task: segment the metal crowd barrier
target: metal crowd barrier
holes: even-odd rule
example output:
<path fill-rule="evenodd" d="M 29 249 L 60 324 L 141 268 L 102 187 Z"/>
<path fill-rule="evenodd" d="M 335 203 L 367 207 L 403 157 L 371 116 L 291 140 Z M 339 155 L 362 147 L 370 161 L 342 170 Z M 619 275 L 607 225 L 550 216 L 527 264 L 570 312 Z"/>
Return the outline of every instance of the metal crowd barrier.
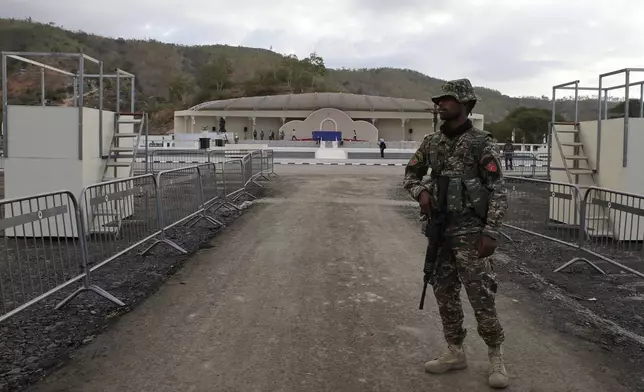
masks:
<path fill-rule="evenodd" d="M 272 150 L 262 150 L 262 154 L 264 154 L 265 158 L 265 162 L 263 168 L 269 178 L 271 175 L 278 176 L 276 172 L 275 174 L 274 167 L 274 151 Z"/>
<path fill-rule="evenodd" d="M 190 227 L 203 220 L 215 227 L 224 224 L 208 214 L 224 207 L 236 212 L 241 210 L 234 202 L 244 195 L 255 198 L 249 191 L 250 186 L 259 185 L 259 178 L 267 178 L 273 171 L 272 160 L 261 151 L 254 151 L 239 159 L 209 162 L 161 171 L 155 175 L 151 173 L 92 185 L 83 189 L 78 199 L 69 191 L 60 191 L 13 199 L 0 200 L 0 231 L 2 235 L 0 265 L 0 323 L 39 302 L 51 299 L 52 295 L 79 281 L 81 286 L 54 307 L 60 309 L 81 293 L 90 291 L 122 307 L 123 302 L 93 283 L 92 273 L 108 263 L 149 243 L 141 254 L 146 254 L 157 245 L 165 244 L 183 254 L 188 252 L 173 240 L 171 230 L 184 226 Z"/>
<path fill-rule="evenodd" d="M 509 206 L 503 226 L 530 234 L 580 250 L 589 257 L 575 257 L 558 267 L 555 272 L 560 271 L 577 262 L 585 262 L 600 273 L 606 273 L 589 258 L 602 259 L 622 270 L 644 278 L 644 251 L 643 245 L 644 237 L 644 195 L 631 194 L 598 187 L 587 187 L 584 192 L 576 185 L 528 178 L 505 176 L 508 190 Z"/>
<path fill-rule="evenodd" d="M 122 305 L 120 301 L 98 287 L 91 284 L 87 258 L 87 243 L 84 234 L 84 225 L 76 198 L 70 191 L 58 191 L 43 194 L 0 201 L 2 209 L 0 223 L 3 240 L 2 244 L 3 254 L 0 263 L 0 293 L 1 305 L 0 322 L 49 297 L 76 282 L 82 281 L 81 287 L 56 306 L 56 310 L 63 306 L 81 292 L 92 291 L 106 298 Z"/>
<path fill-rule="evenodd" d="M 501 161 L 504 171 L 507 175 L 533 178 L 550 179 L 550 156 L 546 153 L 517 152 L 512 155 L 512 160 L 507 159 L 505 155 L 501 151 Z M 512 167 L 510 167 L 509 163 L 512 163 Z"/>
<path fill-rule="evenodd" d="M 217 206 L 215 202 L 210 208 L 213 208 L 213 211 L 222 207 L 239 210 L 239 208 L 232 203 L 242 195 L 246 195 L 254 200 L 255 196 L 247 192 L 246 187 L 246 182 L 244 178 L 245 173 L 244 158 L 241 159 L 227 160 L 216 165 L 221 166 L 223 191 L 221 197 L 222 203 Z"/>
<path fill-rule="evenodd" d="M 240 149 L 230 149 L 228 148 L 224 150 L 212 150 L 208 152 L 208 162 L 222 162 L 233 159 L 240 159 L 256 150 Z"/>
<path fill-rule="evenodd" d="M 210 206 L 217 201 L 219 195 L 216 177 L 217 177 L 215 163 L 206 163 L 197 166 L 199 183 L 197 189 L 199 205 L 199 212 L 195 219 L 189 218 L 193 221 L 187 225 L 189 226 L 193 226 L 200 221 L 204 220 L 216 226 L 225 226 L 224 223 L 217 220 L 207 214 L 208 206 Z"/>
<path fill-rule="evenodd" d="M 201 195 L 202 208 L 206 209 L 210 205 L 218 203 L 225 198 L 225 178 L 223 168 L 217 169 L 218 164 L 212 162 L 210 163 L 205 163 L 198 166 L 200 174 L 200 185 L 202 190 Z"/>
<path fill-rule="evenodd" d="M 157 235 L 160 227 L 157 211 L 158 193 L 159 188 L 155 176 L 151 174 L 146 174 L 125 179 L 115 180 L 92 185 L 83 189 L 80 199 L 81 213 L 86 228 L 92 251 L 88 256 L 88 262 L 93 270 L 97 269 L 126 253 L 138 247 Z"/>
<path fill-rule="evenodd" d="M 207 151 L 201 150 L 154 150 L 149 156 L 149 167 L 152 173 L 157 173 L 160 171 L 186 167 L 202 163 L 209 162 Z"/>
<path fill-rule="evenodd" d="M 161 171 L 185 167 L 208 162 L 221 163 L 229 160 L 240 159 L 247 155 L 259 150 L 239 149 L 211 150 L 154 150 L 150 152 L 147 158 L 147 167 L 145 154 L 137 156 L 135 164 L 135 173 L 146 173 L 146 167 L 148 171 L 154 173 Z M 265 150 L 261 152 L 265 161 L 264 166 L 270 168 L 270 172 L 266 175 L 276 175 L 273 169 L 274 159 L 274 155 L 273 150 Z"/>
<path fill-rule="evenodd" d="M 264 164 L 264 157 L 262 151 L 253 151 L 250 155 L 252 171 L 251 179 L 257 186 L 261 185 L 257 182 L 260 178 L 267 179 L 263 172 Z"/>

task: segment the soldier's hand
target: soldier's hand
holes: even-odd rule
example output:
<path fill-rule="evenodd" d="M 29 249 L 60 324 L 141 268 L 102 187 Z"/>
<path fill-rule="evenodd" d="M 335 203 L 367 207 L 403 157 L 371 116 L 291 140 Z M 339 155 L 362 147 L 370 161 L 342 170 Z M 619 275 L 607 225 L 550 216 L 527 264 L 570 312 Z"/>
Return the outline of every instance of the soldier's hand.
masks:
<path fill-rule="evenodd" d="M 480 235 L 478 242 L 478 258 L 483 258 L 491 256 L 495 251 L 497 244 L 496 239 L 485 235 Z"/>
<path fill-rule="evenodd" d="M 419 202 L 421 210 L 421 213 L 427 215 L 425 216 L 430 216 L 431 212 L 432 205 L 431 204 L 431 197 L 428 191 L 424 191 L 420 193 L 419 198 Z"/>

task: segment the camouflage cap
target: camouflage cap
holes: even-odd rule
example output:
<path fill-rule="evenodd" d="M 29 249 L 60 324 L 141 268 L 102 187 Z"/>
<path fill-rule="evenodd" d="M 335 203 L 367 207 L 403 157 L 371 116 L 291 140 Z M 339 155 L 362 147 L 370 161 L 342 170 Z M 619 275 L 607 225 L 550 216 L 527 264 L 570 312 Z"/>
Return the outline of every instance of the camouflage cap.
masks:
<path fill-rule="evenodd" d="M 463 78 L 464 79 L 451 80 L 442 85 L 441 90 L 441 94 L 432 97 L 432 101 L 436 104 L 438 104 L 441 98 L 448 96 L 455 98 L 459 102 L 476 101 L 480 101 L 480 97 L 475 94 L 474 89 L 469 79 Z"/>

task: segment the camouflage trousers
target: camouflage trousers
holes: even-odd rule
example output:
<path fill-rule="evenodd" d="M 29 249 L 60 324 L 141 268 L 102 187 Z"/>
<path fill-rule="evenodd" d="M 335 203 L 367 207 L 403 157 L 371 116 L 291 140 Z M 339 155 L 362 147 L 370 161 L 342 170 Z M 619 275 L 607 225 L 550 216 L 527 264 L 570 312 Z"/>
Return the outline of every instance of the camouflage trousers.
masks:
<path fill-rule="evenodd" d="M 460 297 L 461 286 L 464 286 L 478 324 L 478 333 L 488 346 L 500 345 L 504 340 L 504 332 L 497 316 L 495 301 L 495 294 L 497 290 L 497 285 L 492 263 L 489 257 L 482 259 L 477 258 L 477 246 L 478 234 L 450 237 L 439 250 L 437 260 L 438 266 L 435 277 L 435 283 L 433 289 L 442 321 L 445 339 L 450 344 L 462 344 L 466 336 L 466 331 L 463 327 L 464 314 Z"/>

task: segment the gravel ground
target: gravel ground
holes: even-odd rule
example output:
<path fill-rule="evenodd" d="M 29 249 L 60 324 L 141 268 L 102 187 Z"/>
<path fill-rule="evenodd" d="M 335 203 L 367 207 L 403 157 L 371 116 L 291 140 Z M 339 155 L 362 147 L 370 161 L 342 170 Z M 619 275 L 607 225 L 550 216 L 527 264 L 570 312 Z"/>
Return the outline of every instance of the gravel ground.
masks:
<path fill-rule="evenodd" d="M 555 329 L 596 344 L 601 350 L 615 356 L 633 372 L 627 380 L 633 391 L 644 391 L 644 316 L 644 281 L 635 275 L 623 272 L 616 267 L 601 260 L 594 259 L 581 250 L 530 234 L 506 227 L 503 231 L 511 240 L 503 239 L 500 244 L 497 259 L 501 259 L 499 273 L 502 282 L 511 282 L 530 289 L 534 295 L 533 305 L 541 308 L 543 312 L 549 314 Z M 505 222 L 545 235 L 549 235 L 565 241 L 573 241 L 578 233 L 547 225 L 549 190 L 547 186 L 509 181 L 510 207 Z M 607 253 L 624 264 L 642 270 L 640 259 L 627 252 L 621 252 L 616 249 L 608 249 Z M 588 257 L 607 273 L 602 275 L 585 263 L 576 263 L 560 272 L 553 270 L 575 257 Z M 412 220 L 418 222 L 418 208 L 407 208 L 404 213 Z M 395 190 L 394 198 L 401 200 L 410 200 L 403 189 Z"/>
<path fill-rule="evenodd" d="M 178 226 L 167 231 L 166 236 L 186 250 L 189 254 L 183 255 L 166 245 L 157 246 L 146 256 L 139 255 L 144 246 L 137 247 L 92 273 L 92 283 L 106 290 L 125 303 L 125 307 L 118 307 L 90 292 L 82 293 L 67 306 L 58 312 L 53 309 L 56 303 L 79 287 L 74 284 L 0 324 L 0 391 L 16 391 L 35 382 L 66 361 L 74 350 L 90 341 L 119 317 L 152 293 L 190 257 L 222 229 L 217 226 L 203 220 L 192 227 Z M 94 265 L 116 251 L 122 250 L 155 231 L 155 198 L 149 186 L 149 179 L 139 181 L 136 185 L 144 185 L 141 191 L 134 195 L 130 206 L 132 214 L 122 227 L 119 238 L 100 236 L 92 236 L 89 241 L 90 263 Z M 37 257 L 38 261 L 46 260 L 48 264 L 34 264 L 19 277 L 37 282 L 34 289 L 26 291 L 29 299 L 42 292 L 37 277 L 45 281 L 50 280 L 55 267 L 66 265 L 58 255 L 63 248 L 61 244 L 44 244 L 43 251 L 51 247 L 55 252 L 44 253 Z M 194 181 L 176 182 L 163 193 L 163 200 L 179 207 L 165 209 L 165 215 L 175 219 L 181 215 L 193 212 L 196 204 L 185 200 L 197 200 Z M 223 208 L 210 215 L 224 224 L 230 224 L 238 215 Z M 5 278 L 4 285 L 5 292 L 25 292 L 15 285 L 21 280 L 14 279 L 12 288 Z M 68 278 L 74 275 L 76 266 L 72 265 L 59 274 L 59 278 Z M 17 241 L 5 238 L 4 246 L 15 250 Z M 251 194 L 261 197 L 264 188 L 253 187 Z M 205 192 L 212 197 L 216 190 L 207 186 Z M 23 297 L 17 297 L 17 302 L 7 304 L 12 307 L 23 302 Z M 248 200 L 248 196 L 243 196 L 236 201 L 238 205 Z M 71 253 L 78 249 L 71 246 Z M 71 240 L 64 245 L 69 247 Z"/>

